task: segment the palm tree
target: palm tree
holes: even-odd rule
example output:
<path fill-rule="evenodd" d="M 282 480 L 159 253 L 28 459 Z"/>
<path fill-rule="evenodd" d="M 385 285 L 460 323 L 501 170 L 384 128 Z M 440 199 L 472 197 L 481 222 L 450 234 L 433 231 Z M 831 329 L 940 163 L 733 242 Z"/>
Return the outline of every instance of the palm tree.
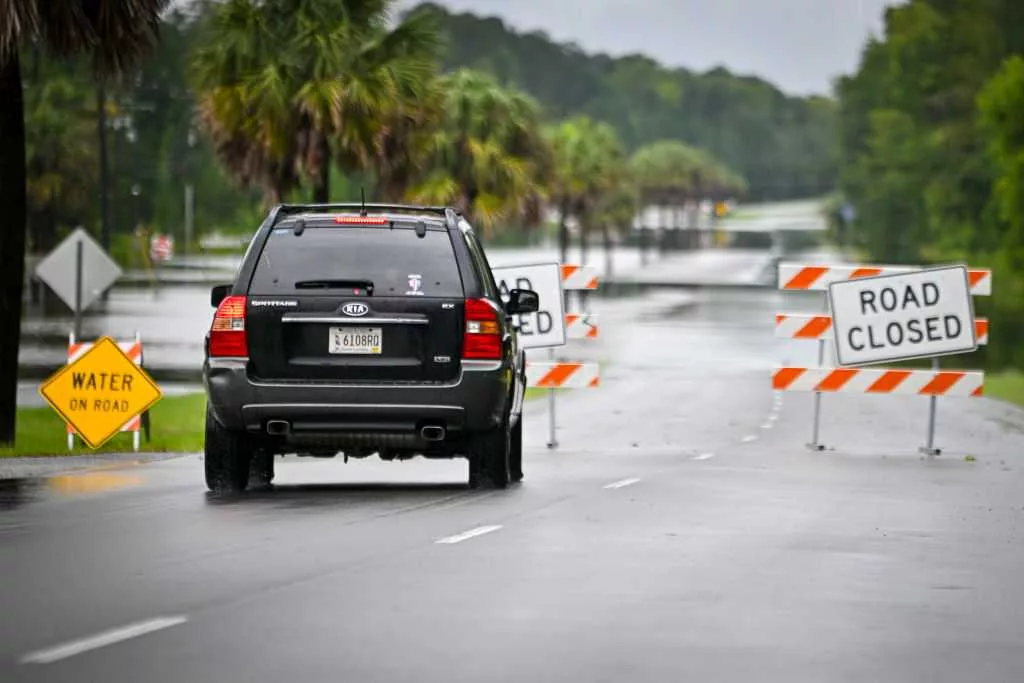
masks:
<path fill-rule="evenodd" d="M 329 199 L 329 169 L 335 160 L 345 171 L 360 170 L 369 165 L 386 137 L 385 126 L 417 120 L 408 105 L 422 97 L 435 69 L 435 57 L 441 45 L 433 14 L 407 16 L 394 30 L 387 23 L 391 0 L 296 0 L 291 3 L 266 3 L 255 0 L 229 0 L 213 9 L 206 40 L 194 55 L 196 86 L 200 94 L 200 120 L 211 134 L 222 162 L 243 185 L 261 182 L 271 202 L 276 202 L 305 176 L 313 182 L 312 201 L 325 202 Z"/>
<path fill-rule="evenodd" d="M 715 191 L 733 189 L 738 190 L 744 186 L 743 180 L 708 153 L 676 140 L 666 140 L 653 143 L 637 151 L 631 161 L 631 166 L 641 193 L 641 204 L 645 207 L 652 202 L 660 206 L 680 210 L 691 200 L 699 201 L 709 197 Z M 663 236 L 667 233 L 667 221 L 663 220 L 661 228 Z"/>
<path fill-rule="evenodd" d="M 591 216 L 603 199 L 623 181 L 622 174 L 626 167 L 625 154 L 614 128 L 605 123 L 596 123 L 584 115 L 563 122 L 546 130 L 546 137 L 552 151 L 553 160 L 552 196 L 560 214 L 559 233 L 561 260 L 566 262 L 569 239 L 567 221 L 572 216 L 579 222 L 582 254 L 586 258 L 588 223 Z"/>
<path fill-rule="evenodd" d="M 530 97 L 516 90 L 503 88 L 491 76 L 470 70 L 459 70 L 444 79 L 442 84 L 445 94 L 443 117 L 432 138 L 426 168 L 408 195 L 414 201 L 454 204 L 482 226 L 485 234 L 492 234 L 500 222 L 523 214 L 544 187 L 548 165 L 547 150 L 541 133 L 539 107 Z"/>
<path fill-rule="evenodd" d="M 26 148 L 22 75 L 19 49 L 31 43 L 43 44 L 59 57 L 87 53 L 92 57 L 96 73 L 102 76 L 121 73 L 139 59 L 157 41 L 159 17 L 169 0 L 122 0 L 116 3 L 100 3 L 83 0 L 67 0 L 57 3 L 50 0 L 8 0 L 0 13 L 0 203 L 5 213 L 7 229 L 0 230 L 0 444 L 13 444 L 15 433 L 17 377 L 25 265 L 26 225 Z"/>

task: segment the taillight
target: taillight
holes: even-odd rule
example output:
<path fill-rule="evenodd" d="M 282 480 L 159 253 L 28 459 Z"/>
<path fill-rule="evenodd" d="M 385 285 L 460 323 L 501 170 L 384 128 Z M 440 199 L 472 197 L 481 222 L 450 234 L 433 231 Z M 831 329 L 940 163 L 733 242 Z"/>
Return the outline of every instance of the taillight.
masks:
<path fill-rule="evenodd" d="M 465 327 L 463 347 L 463 359 L 498 360 L 502 359 L 502 345 L 501 330 L 499 322 L 499 312 L 494 304 L 486 300 L 480 299 L 467 299 L 465 303 Z"/>
<path fill-rule="evenodd" d="M 246 296 L 228 296 L 221 302 L 216 311 L 211 328 L 209 339 L 209 356 L 214 357 L 248 357 L 248 349 L 246 327 Z"/>

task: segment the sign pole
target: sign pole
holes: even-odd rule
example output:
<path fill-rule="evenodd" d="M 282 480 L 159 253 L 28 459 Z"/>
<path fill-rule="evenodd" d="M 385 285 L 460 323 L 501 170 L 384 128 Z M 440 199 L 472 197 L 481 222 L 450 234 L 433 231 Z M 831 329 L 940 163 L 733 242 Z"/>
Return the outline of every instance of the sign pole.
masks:
<path fill-rule="evenodd" d="M 547 446 L 550 450 L 557 447 L 556 426 L 556 389 L 552 388 L 548 390 L 549 422 L 549 436 Z M 554 348 L 549 348 L 548 353 L 549 358 L 553 363 L 554 359 Z"/>
<path fill-rule="evenodd" d="M 820 443 L 820 420 L 822 392 L 815 392 L 814 397 L 813 427 L 812 430 L 812 440 L 807 447 L 814 451 L 824 451 L 824 445 Z M 826 340 L 820 339 L 818 345 L 818 360 L 817 365 L 819 368 L 824 366 L 825 358 Z M 826 314 L 831 314 L 831 307 L 827 295 L 825 307 Z"/>
<path fill-rule="evenodd" d="M 67 446 L 69 451 L 74 451 L 75 434 L 73 429 L 67 429 L 67 433 L 66 437 L 67 441 Z M 76 337 L 73 331 L 69 336 L 69 350 L 73 347 L 75 343 Z"/>
<path fill-rule="evenodd" d="M 75 267 L 75 295 L 74 318 L 74 337 L 81 338 L 82 293 L 83 269 L 83 243 L 80 239 L 76 244 Z"/>
<path fill-rule="evenodd" d="M 919 450 L 923 453 L 930 456 L 941 455 L 941 450 L 934 447 L 937 407 L 937 396 L 933 395 L 929 399 L 929 412 L 927 438 L 925 447 Z M 931 366 L 933 370 L 938 371 L 940 368 L 940 362 L 938 357 L 933 357 Z"/>

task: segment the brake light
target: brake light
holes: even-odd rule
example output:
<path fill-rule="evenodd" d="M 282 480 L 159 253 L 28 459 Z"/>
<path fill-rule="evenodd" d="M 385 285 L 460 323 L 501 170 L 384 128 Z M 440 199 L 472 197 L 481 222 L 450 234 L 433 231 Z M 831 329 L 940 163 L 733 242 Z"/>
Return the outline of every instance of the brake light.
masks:
<path fill-rule="evenodd" d="M 345 216 L 339 215 L 334 218 L 335 224 L 356 225 L 386 225 L 390 222 L 386 218 L 378 216 Z"/>
<path fill-rule="evenodd" d="M 463 359 L 500 360 L 502 356 L 502 346 L 501 331 L 499 321 L 499 312 L 492 302 L 482 299 L 467 299 L 465 303 L 465 327 L 463 347 Z"/>
<path fill-rule="evenodd" d="M 216 311 L 211 328 L 209 339 L 209 356 L 214 357 L 248 357 L 248 349 L 246 327 L 246 296 L 228 296 L 221 302 Z"/>

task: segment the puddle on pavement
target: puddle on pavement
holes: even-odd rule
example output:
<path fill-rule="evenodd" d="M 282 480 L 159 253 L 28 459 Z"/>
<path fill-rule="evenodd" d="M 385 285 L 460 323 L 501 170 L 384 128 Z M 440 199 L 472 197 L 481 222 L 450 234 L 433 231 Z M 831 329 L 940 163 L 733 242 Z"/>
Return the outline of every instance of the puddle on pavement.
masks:
<path fill-rule="evenodd" d="M 46 479 L 48 489 L 59 494 L 69 495 L 86 494 L 102 492 L 135 486 L 142 483 L 142 479 L 139 475 L 100 471 L 96 472 L 70 473 L 52 476 Z"/>

